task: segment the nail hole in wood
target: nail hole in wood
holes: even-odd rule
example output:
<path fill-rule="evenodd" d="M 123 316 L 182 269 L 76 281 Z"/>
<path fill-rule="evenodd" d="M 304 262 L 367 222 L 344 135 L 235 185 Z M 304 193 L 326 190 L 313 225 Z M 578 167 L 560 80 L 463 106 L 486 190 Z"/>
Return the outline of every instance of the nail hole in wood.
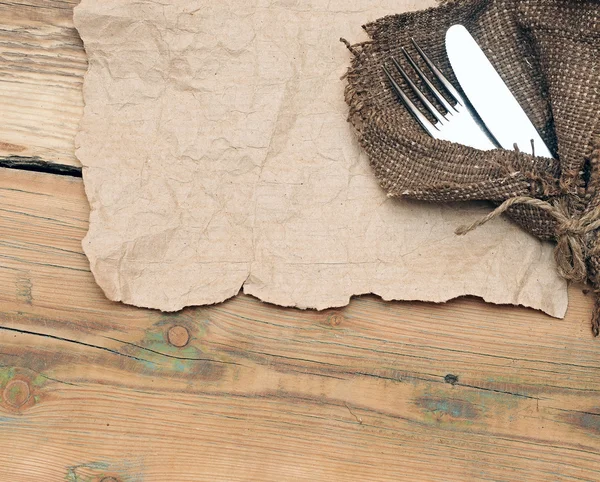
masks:
<path fill-rule="evenodd" d="M 458 384 L 459 382 L 459 377 L 456 375 L 452 374 L 448 374 L 444 377 L 444 381 L 449 384 L 453 385 L 453 386 Z"/>

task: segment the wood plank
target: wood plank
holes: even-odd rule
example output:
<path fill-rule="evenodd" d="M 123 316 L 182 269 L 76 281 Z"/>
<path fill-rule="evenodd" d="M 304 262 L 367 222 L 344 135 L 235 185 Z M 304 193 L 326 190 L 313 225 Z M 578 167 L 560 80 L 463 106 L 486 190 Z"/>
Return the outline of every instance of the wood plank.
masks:
<path fill-rule="evenodd" d="M 453 480 L 596 480 L 600 453 L 599 365 L 600 345 L 588 329 L 592 301 L 577 288 L 571 288 L 572 305 L 566 320 L 556 320 L 531 310 L 487 305 L 471 297 L 443 305 L 416 303 L 386 303 L 372 296 L 358 297 L 345 309 L 318 313 L 273 307 L 243 295 L 214 307 L 187 309 L 177 315 L 132 308 L 107 301 L 94 283 L 80 245 L 87 228 L 88 209 L 80 179 L 0 169 L 0 448 L 5 456 L 0 468 L 0 480 L 128 481 L 255 480 Z"/>
<path fill-rule="evenodd" d="M 31 166 L 42 166 L 53 163 L 74 166 L 81 166 L 74 153 L 74 138 L 83 110 L 82 85 L 87 62 L 82 43 L 72 21 L 72 10 L 79 0 L 13 0 L 0 2 L 0 111 L 2 115 L 0 126 L 0 161 L 3 165 L 20 163 Z"/>

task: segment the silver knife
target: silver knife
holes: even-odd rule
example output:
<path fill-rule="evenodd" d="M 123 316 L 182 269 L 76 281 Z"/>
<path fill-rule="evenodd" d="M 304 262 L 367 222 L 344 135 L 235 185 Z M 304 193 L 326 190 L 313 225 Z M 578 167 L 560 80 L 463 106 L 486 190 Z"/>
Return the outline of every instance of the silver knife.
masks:
<path fill-rule="evenodd" d="M 453 70 L 465 94 L 485 125 L 494 137 L 503 148 L 513 150 L 516 143 L 520 151 L 538 156 L 552 158 L 552 154 L 534 126 L 486 56 L 471 35 L 463 25 L 454 25 L 447 31 L 446 38 L 447 53 Z"/>

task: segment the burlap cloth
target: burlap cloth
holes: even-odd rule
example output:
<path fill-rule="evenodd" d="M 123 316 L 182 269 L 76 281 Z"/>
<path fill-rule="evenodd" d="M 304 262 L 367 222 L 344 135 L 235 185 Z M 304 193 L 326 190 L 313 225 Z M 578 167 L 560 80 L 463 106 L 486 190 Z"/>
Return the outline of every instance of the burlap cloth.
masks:
<path fill-rule="evenodd" d="M 598 239 L 600 212 L 599 172 L 600 152 L 600 127 L 598 123 L 600 100 L 600 2 L 596 0 L 472 0 L 444 2 L 440 7 L 382 18 L 364 27 L 371 41 L 347 46 L 355 54 L 347 76 L 346 100 L 350 107 L 349 118 L 380 182 L 390 195 L 436 202 L 489 200 L 499 205 L 498 209 L 480 223 L 457 230 L 460 235 L 504 212 L 535 236 L 557 241 L 556 257 L 561 275 L 572 281 L 589 281 L 595 290 L 597 299 L 592 326 L 596 337 L 600 332 L 600 250 Z M 461 145 L 433 139 L 426 134 L 397 99 L 384 75 L 382 64 L 392 56 L 402 59 L 401 46 L 409 47 L 411 36 L 416 40 L 457 86 L 445 50 L 445 32 L 455 23 L 466 25 L 559 160 L 546 159 L 506 150 L 483 152 Z"/>

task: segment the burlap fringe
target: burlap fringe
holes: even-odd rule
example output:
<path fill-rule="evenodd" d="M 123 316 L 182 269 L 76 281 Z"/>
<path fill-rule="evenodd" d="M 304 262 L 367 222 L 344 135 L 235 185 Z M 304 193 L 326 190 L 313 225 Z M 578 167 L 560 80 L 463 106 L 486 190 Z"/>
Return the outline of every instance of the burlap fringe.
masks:
<path fill-rule="evenodd" d="M 436 0 L 440 8 L 384 17 L 364 27 L 371 40 L 353 45 L 341 38 L 353 56 L 346 78 L 345 98 L 349 108 L 348 118 L 365 150 L 381 185 L 390 195 L 435 202 L 450 202 L 486 199 L 502 204 L 487 216 L 471 225 L 460 228 L 456 233 L 464 234 L 507 212 L 511 218 L 540 239 L 557 241 L 555 253 L 559 273 L 569 281 L 590 282 L 598 298 L 591 327 L 595 336 L 600 335 L 600 143 L 598 122 L 589 122 L 599 101 L 587 93 L 597 75 L 587 59 L 595 53 L 595 43 L 587 29 L 597 21 L 600 12 L 593 2 L 563 2 L 559 0 L 493 0 Z M 527 100 L 551 148 L 555 149 L 559 130 L 565 141 L 560 161 L 553 159 L 548 161 L 514 151 L 512 156 L 498 150 L 478 156 L 464 148 L 429 140 L 418 128 L 392 128 L 398 121 L 398 103 L 381 71 L 381 64 L 395 52 L 400 54 L 398 45 L 416 35 L 432 52 L 437 52 L 441 63 L 447 61 L 439 47 L 443 42 L 440 35 L 432 35 L 432 28 L 440 29 L 468 18 L 481 29 L 497 29 L 498 36 L 487 42 L 496 46 L 498 65 L 521 86 L 525 77 L 529 78 L 521 93 Z M 577 22 L 568 22 L 556 29 L 578 47 L 577 57 L 564 49 L 561 41 L 545 30 L 552 22 L 556 12 L 563 12 L 567 19 L 578 18 Z M 523 37 L 515 35 L 515 14 L 531 31 L 526 32 L 536 49 L 547 49 L 547 65 L 537 65 L 539 52 L 523 44 Z M 549 117 L 548 101 L 566 99 L 584 109 L 558 109 Z M 564 68 L 577 65 L 578 75 L 572 86 Z M 528 69 L 517 68 L 524 62 L 528 64 Z M 596 138 L 583 135 L 588 129 Z M 579 18 L 585 27 L 579 28 Z M 544 85 L 535 85 L 544 79 Z"/>

